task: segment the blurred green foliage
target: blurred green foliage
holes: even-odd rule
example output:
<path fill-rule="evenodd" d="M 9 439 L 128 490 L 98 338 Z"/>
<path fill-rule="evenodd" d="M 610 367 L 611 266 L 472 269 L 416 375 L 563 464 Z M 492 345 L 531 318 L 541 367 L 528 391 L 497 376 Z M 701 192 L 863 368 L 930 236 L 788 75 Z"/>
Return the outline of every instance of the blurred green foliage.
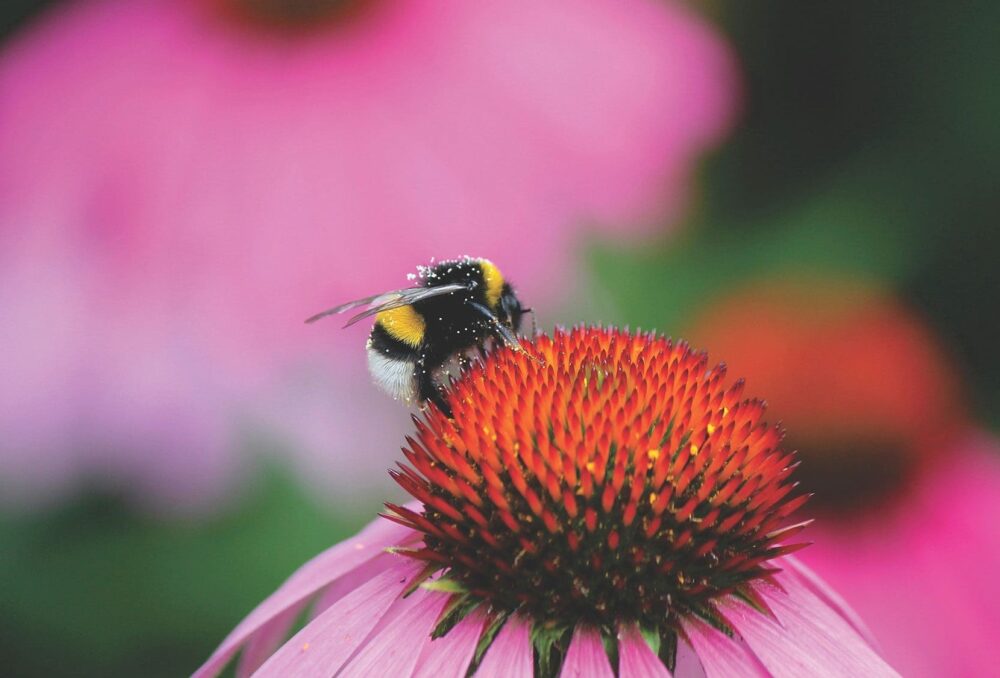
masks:
<path fill-rule="evenodd" d="M 0 11 L 0 38 L 6 38 L 34 16 L 50 5 L 56 4 L 57 0 L 6 0 Z"/>
<path fill-rule="evenodd" d="M 121 502 L 106 496 L 94 496 L 38 516 L 0 519 L 0 582 L 0 652 L 5 676 L 185 676 L 198 666 L 238 621 L 306 560 L 356 531 L 380 507 L 377 497 L 366 506 L 353 506 L 348 513 L 334 513 L 307 498 L 287 476 L 272 467 L 246 496 L 223 514 L 195 522 L 182 522 L 137 515 Z"/>
<path fill-rule="evenodd" d="M 705 165 L 688 222 L 652 247 L 624 249 L 603 243 L 587 250 L 592 269 L 619 309 L 619 320 L 676 334 L 693 311 L 735 284 L 776 271 L 804 269 L 840 271 L 881 280 L 895 287 L 930 319 L 960 360 L 983 418 L 1000 425 L 1000 322 L 998 318 L 1000 241 L 995 217 L 1000 209 L 1000 87 L 995 86 L 1000 55 L 1000 3 L 977 0 L 959 3 L 846 0 L 838 3 L 722 0 L 711 3 L 709 12 L 731 39 L 745 74 L 745 109 L 734 135 Z M 177 676 L 193 671 L 239 619 L 305 560 L 354 530 L 377 509 L 379 497 L 343 516 L 315 504 L 291 480 L 272 469 L 242 501 L 208 522 L 172 522 L 136 515 L 119 501 L 95 495 L 43 515 L 0 518 L 0 657 L 5 675 L 120 675 Z M 0 7 L 0 36 L 6 34 L 46 3 L 17 0 Z"/>
<path fill-rule="evenodd" d="M 952 4 L 921 2 L 869 3 L 857 0 L 834 3 L 729 0 L 712 4 L 716 20 L 731 38 L 745 76 L 745 110 L 735 134 L 707 163 L 692 212 L 680 235 L 665 236 L 658 246 L 621 250 L 598 244 L 589 254 L 602 287 L 608 289 L 622 314 L 619 320 L 676 334 L 692 313 L 732 285 L 785 270 L 835 271 L 888 283 L 932 322 L 964 371 L 982 420 L 1000 426 L 1000 315 L 995 308 L 1000 295 L 1000 233 L 997 216 L 1000 211 L 1000 90 L 995 83 L 1000 51 L 994 28 L 1000 24 L 1000 4 L 982 0 Z"/>

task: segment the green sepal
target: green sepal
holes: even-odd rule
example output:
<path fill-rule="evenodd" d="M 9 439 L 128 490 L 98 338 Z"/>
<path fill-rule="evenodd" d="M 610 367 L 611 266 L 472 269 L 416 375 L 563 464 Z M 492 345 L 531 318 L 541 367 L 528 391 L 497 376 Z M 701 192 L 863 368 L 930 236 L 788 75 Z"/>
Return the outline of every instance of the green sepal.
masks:
<path fill-rule="evenodd" d="M 617 636 L 607 633 L 601 633 L 601 637 L 605 652 L 611 666 L 615 667 L 619 666 L 619 646 Z"/>
<path fill-rule="evenodd" d="M 423 585 L 425 581 L 436 572 L 441 569 L 441 565 L 437 563 L 427 563 L 403 590 L 402 597 L 405 598 L 412 594 L 415 590 Z"/>
<path fill-rule="evenodd" d="M 676 631 L 670 628 L 668 628 L 659 634 L 659 646 L 656 654 L 671 673 L 675 671 L 676 665 L 678 638 Z"/>
<path fill-rule="evenodd" d="M 482 601 L 475 598 L 469 593 L 458 593 L 451 596 L 440 614 L 431 634 L 432 640 L 442 637 L 480 605 Z"/>
<path fill-rule="evenodd" d="M 655 627 L 652 628 L 640 627 L 640 632 L 645 641 L 654 654 L 658 655 L 661 647 L 661 637 L 659 629 Z"/>
<path fill-rule="evenodd" d="M 534 623 L 531 629 L 530 636 L 531 642 L 535 650 L 536 668 L 536 678 L 555 678 L 559 673 L 569 642 L 570 628 L 547 623 Z"/>
<path fill-rule="evenodd" d="M 486 624 L 480 636 L 473 658 L 466 675 L 471 677 L 475 673 L 485 654 L 512 613 L 504 611 L 505 612 L 493 612 L 491 617 Z"/>
<path fill-rule="evenodd" d="M 715 608 L 708 604 L 693 609 L 693 612 L 700 618 L 717 630 L 721 632 L 730 638 L 736 637 L 736 632 L 725 618 Z"/>
<path fill-rule="evenodd" d="M 468 592 L 462 583 L 454 579 L 445 576 L 432 581 L 425 581 L 420 584 L 420 587 L 431 591 L 454 594 L 463 594 Z"/>

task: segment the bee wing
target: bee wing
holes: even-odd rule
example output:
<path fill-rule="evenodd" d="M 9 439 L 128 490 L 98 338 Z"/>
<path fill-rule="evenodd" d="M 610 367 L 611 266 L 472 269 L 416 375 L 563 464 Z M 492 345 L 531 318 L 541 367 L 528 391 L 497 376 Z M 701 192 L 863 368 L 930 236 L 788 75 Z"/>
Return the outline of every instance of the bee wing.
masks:
<path fill-rule="evenodd" d="M 328 316 L 341 313 L 348 310 L 364 305 L 370 304 L 384 295 L 375 295 L 348 302 L 338 306 L 322 311 L 306 319 L 305 323 L 311 323 Z"/>
<path fill-rule="evenodd" d="M 356 300 L 328 309 L 310 317 L 304 322 L 311 323 L 325 317 L 365 305 L 370 305 L 368 309 L 354 316 L 346 323 L 345 327 L 352 325 L 365 318 L 383 311 L 409 305 L 421 300 L 469 289 L 469 286 L 462 284 L 449 284 L 432 287 L 420 287 L 403 289 Z"/>
<path fill-rule="evenodd" d="M 365 318 L 381 312 L 410 305 L 419 301 L 460 291 L 468 291 L 470 287 L 464 284 L 449 284 L 432 287 L 411 288 L 388 293 L 377 298 L 371 307 L 353 317 L 346 323 L 345 327 L 352 325 Z"/>

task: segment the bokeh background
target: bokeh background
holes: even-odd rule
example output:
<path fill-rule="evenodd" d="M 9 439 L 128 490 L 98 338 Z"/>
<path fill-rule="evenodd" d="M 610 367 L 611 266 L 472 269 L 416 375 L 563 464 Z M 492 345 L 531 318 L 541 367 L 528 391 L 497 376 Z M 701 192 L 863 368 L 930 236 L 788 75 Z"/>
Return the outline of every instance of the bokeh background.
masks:
<path fill-rule="evenodd" d="M 363 369 L 364 327 L 302 326 L 301 318 L 337 302 L 404 285 L 415 265 L 466 253 L 490 257 L 512 278 L 544 327 L 588 321 L 653 328 L 705 348 L 766 399 L 802 456 L 801 481 L 817 495 L 806 511 L 818 519 L 803 559 L 832 582 L 872 626 L 891 662 L 908 675 L 984 675 L 994 670 L 1000 621 L 1000 451 L 1000 230 L 1000 103 L 998 3 L 693 1 L 507 3 L 223 0 L 16 0 L 0 6 L 0 663 L 6 676 L 184 675 L 196 668 L 240 618 L 306 559 L 357 529 L 398 493 L 386 475 L 409 423 L 406 410 L 374 391 Z"/>

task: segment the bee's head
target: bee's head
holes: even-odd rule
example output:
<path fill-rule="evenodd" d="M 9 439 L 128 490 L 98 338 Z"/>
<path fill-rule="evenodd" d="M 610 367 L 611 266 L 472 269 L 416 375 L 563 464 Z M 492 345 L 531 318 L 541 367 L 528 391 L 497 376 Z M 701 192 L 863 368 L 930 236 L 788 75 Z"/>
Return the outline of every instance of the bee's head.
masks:
<path fill-rule="evenodd" d="M 508 326 L 515 332 L 519 331 L 523 315 L 530 310 L 522 307 L 521 303 L 508 283 L 504 283 L 497 307 L 497 317 L 500 322 Z"/>

